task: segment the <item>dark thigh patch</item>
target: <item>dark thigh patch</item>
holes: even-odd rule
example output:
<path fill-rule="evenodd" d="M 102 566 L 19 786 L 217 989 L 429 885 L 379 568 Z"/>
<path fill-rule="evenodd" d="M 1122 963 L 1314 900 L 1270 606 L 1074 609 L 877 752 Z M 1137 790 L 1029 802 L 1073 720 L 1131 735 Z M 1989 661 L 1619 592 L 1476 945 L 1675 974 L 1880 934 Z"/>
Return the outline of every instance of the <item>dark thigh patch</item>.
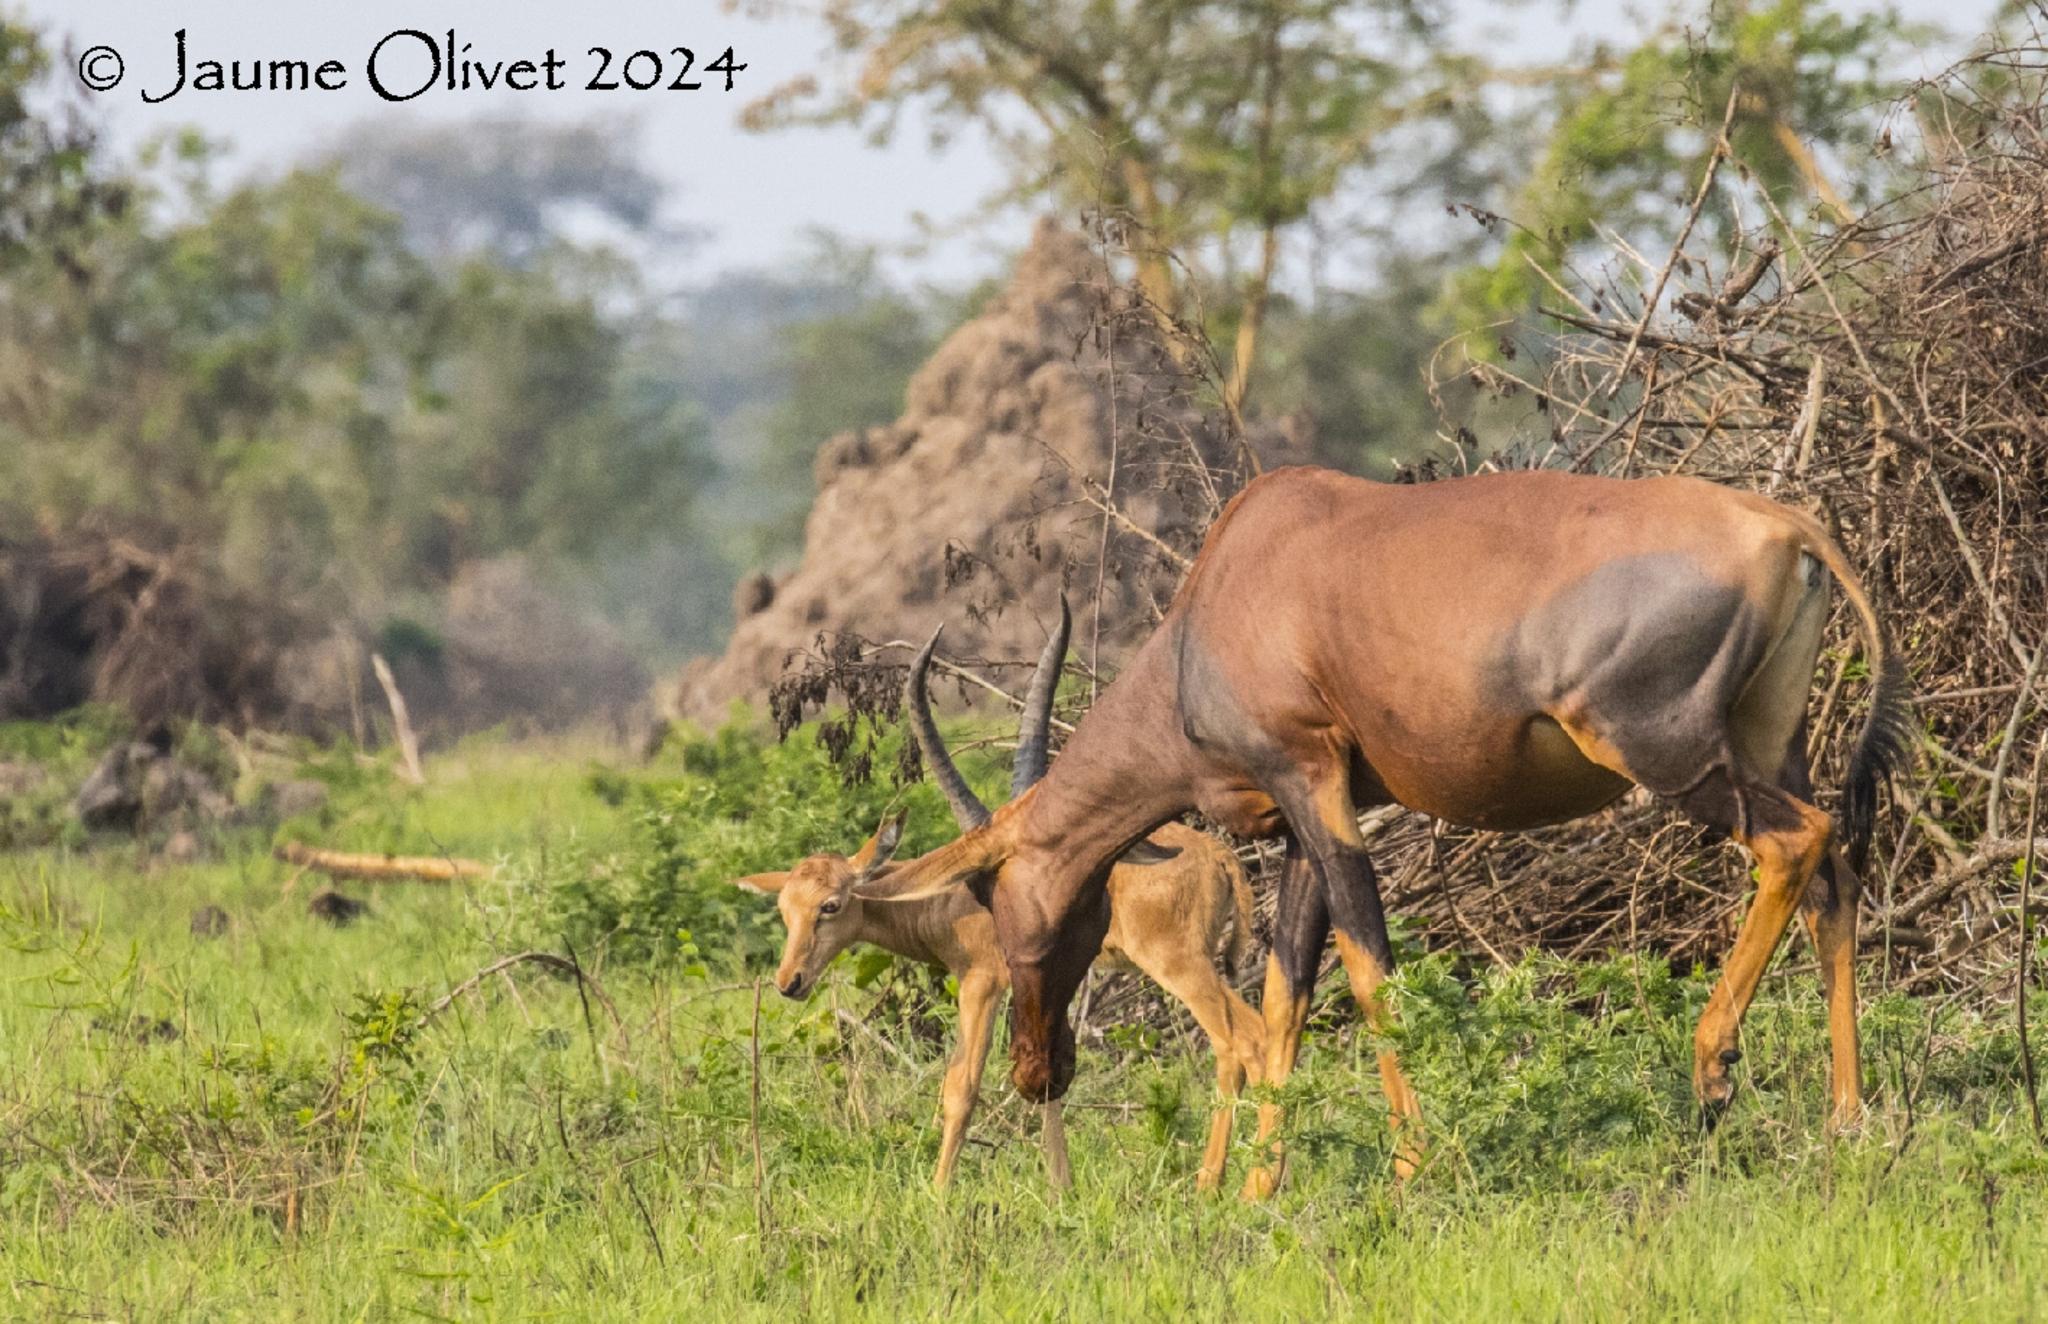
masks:
<path fill-rule="evenodd" d="M 1596 736 L 1622 756 L 1635 779 L 1658 793 L 1674 794 L 1692 785 L 1727 754 L 1729 713 L 1768 646 L 1768 622 L 1737 586 L 1713 580 L 1688 555 L 1670 552 L 1629 556 L 1599 567 L 1532 609 L 1509 632 L 1493 669 L 1495 684 L 1532 709 Z"/>

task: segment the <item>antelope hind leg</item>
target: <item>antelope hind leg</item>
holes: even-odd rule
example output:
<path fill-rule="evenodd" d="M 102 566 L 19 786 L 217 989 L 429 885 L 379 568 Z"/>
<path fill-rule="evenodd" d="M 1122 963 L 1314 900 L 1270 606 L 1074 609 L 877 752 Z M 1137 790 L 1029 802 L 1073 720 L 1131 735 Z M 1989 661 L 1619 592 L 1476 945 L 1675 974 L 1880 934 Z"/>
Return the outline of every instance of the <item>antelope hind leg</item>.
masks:
<path fill-rule="evenodd" d="M 1800 900 L 1800 913 L 1815 947 L 1827 1007 L 1831 1047 L 1831 1092 L 1830 1129 L 1838 1132 L 1856 1126 L 1862 1114 L 1855 958 L 1861 882 L 1839 848 L 1829 847 Z M 1807 729 L 1802 721 L 1789 748 L 1779 785 L 1795 798 L 1811 802 L 1812 788 L 1806 761 Z"/>
<path fill-rule="evenodd" d="M 1839 849 L 1831 849 L 1808 885 L 1800 909 L 1816 949 L 1828 1014 L 1831 1052 L 1829 1129 L 1838 1132 L 1855 1128 L 1862 1116 L 1860 1057 L 1855 966 L 1860 884 Z"/>
<path fill-rule="evenodd" d="M 1755 858 L 1759 874 L 1758 890 L 1696 1030 L 1694 1084 L 1708 1125 L 1726 1108 L 1734 1090 L 1729 1069 L 1740 1060 L 1739 1035 L 1742 1018 L 1799 902 L 1829 849 L 1831 826 L 1828 817 L 1813 806 L 1775 787 L 1745 786 L 1749 823 L 1737 829 L 1736 838 Z M 1834 960 L 1853 954 L 1853 931 L 1842 941 L 1838 918 L 1828 923 Z M 1853 972 L 1841 991 L 1853 998 Z"/>

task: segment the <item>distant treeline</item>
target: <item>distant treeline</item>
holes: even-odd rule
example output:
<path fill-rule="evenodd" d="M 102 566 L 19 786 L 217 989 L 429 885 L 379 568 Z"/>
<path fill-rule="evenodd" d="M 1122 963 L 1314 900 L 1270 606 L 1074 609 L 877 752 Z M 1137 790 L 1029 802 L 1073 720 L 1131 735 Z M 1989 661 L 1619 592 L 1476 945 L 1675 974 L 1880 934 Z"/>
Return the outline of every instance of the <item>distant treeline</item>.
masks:
<path fill-rule="evenodd" d="M 61 531 L 88 517 L 130 520 L 215 567 L 235 590 L 270 595 L 361 632 L 434 630 L 442 597 L 465 566 L 509 558 L 603 617 L 649 662 L 716 648 L 730 625 L 730 589 L 742 570 L 787 559 L 799 545 L 815 450 L 835 432 L 893 418 L 910 375 L 977 293 L 904 289 L 881 276 L 872 254 L 822 241 L 809 262 L 774 274 L 694 270 L 690 229 L 621 126 L 480 119 L 452 126 L 368 123 L 294 169 L 228 183 L 208 142 L 171 135 L 132 160 L 108 152 L 46 34 L 0 19 L 0 538 Z M 1797 228 L 1834 224 L 1885 168 L 1887 100 L 1921 31 L 1887 13 L 1844 19 L 1813 0 L 1675 9 L 1631 47 L 1600 44 L 1538 69 L 1459 49 L 1447 10 L 1378 0 L 1359 11 L 1291 0 L 1019 4 L 1014 29 L 921 0 L 850 0 L 833 38 L 869 72 L 854 85 L 789 88 L 755 107 L 755 124 L 850 121 L 882 133 L 912 104 L 939 130 L 991 133 L 1016 168 L 1000 204 L 1109 219 L 1135 282 L 1215 347 L 1220 400 L 1297 423 L 1323 461 L 1379 474 L 1468 429 L 1507 431 L 1508 416 L 1474 399 L 1464 367 L 1502 354 L 1616 237 L 1654 253 L 1681 224 L 1725 230 L 1766 191 Z M 1752 171 L 1741 185 L 1689 199 L 1720 128 Z M 1521 401 L 1514 424 L 1546 426 Z"/>
<path fill-rule="evenodd" d="M 213 146 L 190 134 L 160 140 L 134 161 L 112 155 L 81 108 L 65 103 L 47 43 L 24 27 L 0 21 L 0 538 L 55 533 L 89 518 L 205 560 L 233 585 L 374 634 L 395 622 L 432 628 L 438 599 L 465 565 L 515 554 L 569 597 L 594 605 L 651 659 L 715 647 L 729 622 L 729 592 L 739 569 L 786 546 L 809 493 L 808 454 L 779 456 L 798 436 L 892 416 L 908 373 L 930 342 L 927 308 L 887 291 L 859 255 L 830 255 L 786 282 L 730 279 L 695 299 L 654 288 L 642 273 L 648 253 L 686 251 L 690 236 L 666 226 L 660 188 L 631 157 L 631 143 L 593 129 L 493 122 L 409 135 L 381 125 L 338 142 L 329 160 L 223 186 Z M 848 372 L 825 382 L 816 366 L 851 344 L 864 352 Z"/>

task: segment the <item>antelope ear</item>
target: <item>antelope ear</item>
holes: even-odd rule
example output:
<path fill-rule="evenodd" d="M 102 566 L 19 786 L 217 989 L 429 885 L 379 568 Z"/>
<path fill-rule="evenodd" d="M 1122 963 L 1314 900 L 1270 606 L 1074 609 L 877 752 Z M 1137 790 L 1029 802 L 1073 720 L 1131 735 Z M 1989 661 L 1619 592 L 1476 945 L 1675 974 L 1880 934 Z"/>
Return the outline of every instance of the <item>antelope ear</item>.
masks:
<path fill-rule="evenodd" d="M 760 895 L 773 896 L 780 892 L 790 876 L 788 871 L 743 876 L 732 880 L 735 886 Z"/>
<path fill-rule="evenodd" d="M 886 865 L 900 844 L 908 811 L 899 811 L 881 823 L 876 832 L 852 857 L 851 862 L 857 873 L 864 877 Z"/>
<path fill-rule="evenodd" d="M 1118 859 L 1118 863 L 1144 866 L 1163 863 L 1178 857 L 1182 853 L 1180 848 L 1159 845 L 1148 839 L 1141 839 L 1122 854 Z"/>

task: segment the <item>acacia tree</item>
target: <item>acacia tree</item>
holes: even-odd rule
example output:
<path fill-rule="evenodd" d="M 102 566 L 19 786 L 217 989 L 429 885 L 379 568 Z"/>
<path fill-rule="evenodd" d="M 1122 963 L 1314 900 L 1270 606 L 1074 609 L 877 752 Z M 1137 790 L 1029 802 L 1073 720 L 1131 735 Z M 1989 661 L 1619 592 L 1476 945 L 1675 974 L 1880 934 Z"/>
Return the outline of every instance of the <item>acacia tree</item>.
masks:
<path fill-rule="evenodd" d="M 1562 279 L 1575 251 L 1616 235 L 1646 251 L 1671 239 L 1724 136 L 1736 165 L 1702 198 L 1698 224 L 1710 230 L 1740 224 L 1737 210 L 1760 190 L 1791 220 L 1845 221 L 1874 185 L 1882 140 L 1877 122 L 1904 89 L 1895 59 L 1910 40 L 1924 35 L 1887 9 L 1847 16 L 1816 0 L 1720 0 L 1676 18 L 1617 58 L 1599 57 L 1550 81 L 1549 135 L 1534 166 L 1503 206 L 1516 225 L 1505 234 L 1497 261 L 1464 272 L 1454 293 L 1455 319 L 1469 323 L 1521 316 L 1533 307 L 1550 278 Z"/>
<path fill-rule="evenodd" d="M 1237 414 L 1250 392 L 1283 237 L 1346 179 L 1367 165 L 1388 128 L 1440 108 L 1430 50 L 1443 13 L 1433 0 L 828 0 L 823 11 L 835 48 L 858 65 L 847 84 L 830 88 L 808 78 L 786 85 L 749 109 L 753 125 L 851 121 L 887 139 L 906 105 L 928 108 L 942 135 L 965 121 L 985 131 L 1013 160 L 1010 198 L 1043 194 L 1126 218 L 1139 286 L 1159 317 L 1169 321 L 1202 311 L 1236 327 L 1222 403 Z"/>

